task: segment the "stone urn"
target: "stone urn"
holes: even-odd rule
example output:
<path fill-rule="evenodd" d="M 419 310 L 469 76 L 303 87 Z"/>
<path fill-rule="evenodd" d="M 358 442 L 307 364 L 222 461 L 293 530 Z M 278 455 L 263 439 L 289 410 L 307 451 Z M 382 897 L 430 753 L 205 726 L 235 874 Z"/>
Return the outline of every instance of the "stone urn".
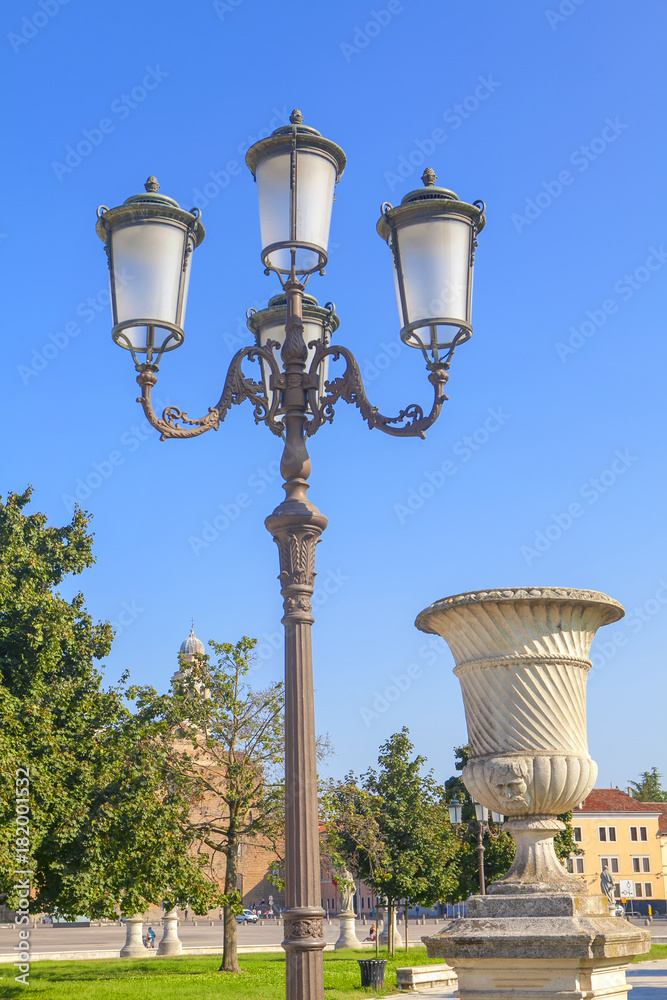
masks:
<path fill-rule="evenodd" d="M 473 798 L 507 818 L 503 828 L 511 833 L 518 845 L 515 860 L 507 875 L 489 886 L 489 894 L 587 892 L 585 880 L 567 873 L 555 854 L 552 837 L 565 826 L 556 817 L 582 802 L 594 786 L 598 768 L 588 753 L 586 727 L 586 681 L 590 666 L 589 650 L 597 629 L 623 618 L 623 606 L 600 592 L 561 588 L 512 588 L 465 593 L 437 601 L 419 614 L 415 623 L 420 630 L 442 636 L 452 650 L 463 695 L 469 738 L 470 759 L 461 775 Z"/>

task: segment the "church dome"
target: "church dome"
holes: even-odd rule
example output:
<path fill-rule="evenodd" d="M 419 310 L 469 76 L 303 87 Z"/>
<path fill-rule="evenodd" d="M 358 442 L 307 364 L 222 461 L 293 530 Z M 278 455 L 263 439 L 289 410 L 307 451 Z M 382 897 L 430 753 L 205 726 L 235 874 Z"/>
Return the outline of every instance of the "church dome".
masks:
<path fill-rule="evenodd" d="M 192 656 L 195 654 L 205 654 L 205 649 L 204 644 L 195 636 L 194 629 L 194 625 L 192 625 L 190 634 L 183 642 L 180 647 L 180 654 L 187 656 Z"/>

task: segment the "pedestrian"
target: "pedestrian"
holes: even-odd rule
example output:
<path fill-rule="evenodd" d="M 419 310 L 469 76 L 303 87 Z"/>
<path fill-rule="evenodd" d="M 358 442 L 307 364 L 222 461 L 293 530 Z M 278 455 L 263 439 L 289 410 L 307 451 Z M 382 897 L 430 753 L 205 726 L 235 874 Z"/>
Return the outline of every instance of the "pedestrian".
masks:
<path fill-rule="evenodd" d="M 186 922 L 188 919 L 189 910 L 188 907 L 186 907 L 184 917 Z"/>

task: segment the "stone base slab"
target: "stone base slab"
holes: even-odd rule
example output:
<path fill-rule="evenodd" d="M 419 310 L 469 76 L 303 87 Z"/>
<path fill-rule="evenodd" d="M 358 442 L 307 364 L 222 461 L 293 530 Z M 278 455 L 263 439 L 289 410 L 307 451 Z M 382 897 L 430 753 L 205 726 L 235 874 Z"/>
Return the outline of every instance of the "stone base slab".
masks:
<path fill-rule="evenodd" d="M 419 992 L 431 990 L 448 991 L 453 991 L 457 988 L 458 980 L 453 968 L 445 963 L 422 966 L 400 968 L 396 969 L 397 979 L 397 985 L 400 990 L 407 992 Z"/>
<path fill-rule="evenodd" d="M 601 1000 L 606 997 L 626 1000 L 628 989 L 625 972 L 633 956 L 650 950 L 650 934 L 619 917 L 609 916 L 606 897 L 596 894 L 576 896 L 558 893 L 550 895 L 476 896 L 468 900 L 466 918 L 447 921 L 440 933 L 423 938 L 429 957 L 444 959 L 456 972 L 459 982 L 458 996 L 463 1000 Z"/>

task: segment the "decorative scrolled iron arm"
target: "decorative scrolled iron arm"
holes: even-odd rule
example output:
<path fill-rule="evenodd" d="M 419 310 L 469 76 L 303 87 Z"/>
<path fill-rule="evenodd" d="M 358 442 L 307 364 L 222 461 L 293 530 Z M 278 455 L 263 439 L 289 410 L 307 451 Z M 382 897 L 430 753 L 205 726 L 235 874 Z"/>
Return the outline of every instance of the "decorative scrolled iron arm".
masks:
<path fill-rule="evenodd" d="M 412 403 L 395 417 L 387 417 L 380 413 L 378 407 L 372 406 L 366 394 L 361 373 L 355 357 L 347 348 L 340 346 L 324 346 L 318 342 L 308 345 L 316 348 L 308 374 L 313 377 L 325 356 L 330 355 L 335 362 L 342 356 L 346 362 L 345 372 L 340 376 L 325 383 L 326 392 L 318 401 L 314 378 L 310 379 L 311 384 L 307 390 L 310 408 L 313 416 L 306 424 L 306 434 L 311 437 L 324 422 L 332 422 L 337 401 L 341 399 L 358 407 L 370 429 L 377 428 L 390 435 L 403 437 L 412 436 L 425 437 L 425 433 L 437 419 L 444 403 L 448 399 L 443 390 L 449 378 L 447 362 L 433 365 L 428 377 L 434 388 L 434 402 L 430 412 L 426 417 L 421 406 Z"/>
<path fill-rule="evenodd" d="M 142 395 L 137 401 L 141 403 L 149 423 L 160 432 L 162 441 L 168 438 L 193 438 L 211 429 L 217 430 L 232 406 L 249 399 L 254 405 L 255 423 L 265 422 L 275 435 L 282 437 L 284 432 L 283 422 L 275 419 L 280 397 L 274 393 L 271 401 L 267 398 L 263 383 L 246 376 L 242 370 L 242 363 L 246 358 L 251 361 L 263 360 L 269 367 L 273 376 L 280 375 L 280 368 L 273 352 L 280 345 L 274 341 L 268 341 L 265 348 L 254 346 L 245 347 L 236 353 L 229 367 L 221 397 L 217 404 L 210 408 L 206 416 L 193 420 L 189 419 L 186 412 L 174 406 L 167 407 L 159 418 L 153 409 L 151 397 L 153 387 L 157 382 L 157 373 L 149 370 L 141 371 L 136 379 L 142 390 Z"/>

